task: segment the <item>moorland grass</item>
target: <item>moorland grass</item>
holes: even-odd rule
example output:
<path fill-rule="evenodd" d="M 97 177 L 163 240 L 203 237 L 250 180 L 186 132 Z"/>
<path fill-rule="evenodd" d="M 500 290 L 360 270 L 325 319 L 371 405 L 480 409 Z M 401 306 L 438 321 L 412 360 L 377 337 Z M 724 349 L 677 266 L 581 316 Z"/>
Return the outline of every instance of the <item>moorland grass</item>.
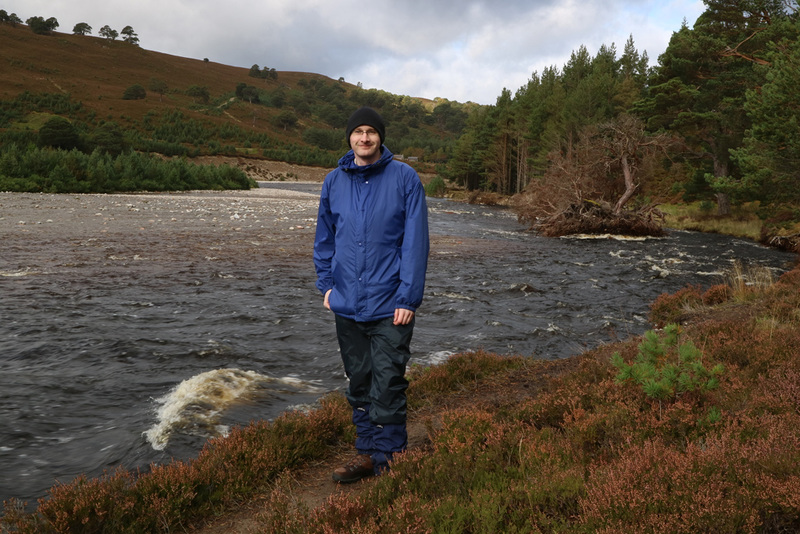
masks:
<path fill-rule="evenodd" d="M 758 241 L 762 235 L 763 222 L 756 214 L 757 206 L 749 204 L 736 207 L 730 216 L 718 216 L 714 214 L 713 208 L 706 203 L 696 202 L 690 203 L 659 205 L 659 209 L 665 214 L 664 224 L 667 228 L 729 235 Z"/>

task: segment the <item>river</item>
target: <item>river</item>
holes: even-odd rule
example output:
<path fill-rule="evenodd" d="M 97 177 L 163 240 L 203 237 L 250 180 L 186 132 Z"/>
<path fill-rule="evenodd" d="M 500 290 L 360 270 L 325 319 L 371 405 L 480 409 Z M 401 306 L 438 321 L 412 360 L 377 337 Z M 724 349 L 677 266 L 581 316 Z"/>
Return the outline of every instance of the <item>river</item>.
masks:
<path fill-rule="evenodd" d="M 94 477 L 120 466 L 132 469 L 195 455 L 207 438 L 257 418 L 272 418 L 288 408 L 310 404 L 324 392 L 345 387 L 331 316 L 321 305 L 310 258 L 319 184 L 269 184 L 264 187 L 294 189 L 291 199 L 236 192 L 163 195 L 0 195 L 0 499 L 18 498 L 32 503 L 57 482 L 68 482 L 81 472 Z M 412 363 L 434 365 L 453 353 L 478 349 L 550 359 L 565 358 L 596 345 L 646 331 L 648 304 L 661 294 L 696 283 L 705 287 L 719 283 L 734 261 L 767 267 L 777 274 L 789 268 L 793 255 L 725 236 L 676 231 L 657 239 L 544 239 L 526 231 L 507 210 L 429 198 L 432 245 L 425 301 L 417 314 Z"/>

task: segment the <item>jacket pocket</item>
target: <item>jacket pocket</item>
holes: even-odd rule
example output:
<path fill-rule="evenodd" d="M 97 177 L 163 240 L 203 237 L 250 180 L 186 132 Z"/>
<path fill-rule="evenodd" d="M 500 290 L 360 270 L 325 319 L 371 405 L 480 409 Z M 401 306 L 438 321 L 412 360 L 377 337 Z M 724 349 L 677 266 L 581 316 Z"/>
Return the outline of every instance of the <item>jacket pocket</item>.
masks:
<path fill-rule="evenodd" d="M 331 311 L 338 314 L 344 314 L 348 312 L 344 308 L 346 303 L 342 296 L 337 292 L 336 288 L 332 288 L 328 301 Z"/>

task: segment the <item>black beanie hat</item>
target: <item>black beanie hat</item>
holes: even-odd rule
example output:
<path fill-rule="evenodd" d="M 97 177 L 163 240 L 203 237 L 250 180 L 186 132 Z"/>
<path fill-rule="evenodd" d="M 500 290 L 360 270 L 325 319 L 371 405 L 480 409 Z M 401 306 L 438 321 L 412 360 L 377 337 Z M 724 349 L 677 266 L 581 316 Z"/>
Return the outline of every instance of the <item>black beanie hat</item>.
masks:
<path fill-rule="evenodd" d="M 373 127 L 378 133 L 380 137 L 381 144 L 383 144 L 385 137 L 385 126 L 382 118 L 374 109 L 367 107 L 361 107 L 353 113 L 347 121 L 346 134 L 346 138 L 349 143 L 351 133 L 359 126 L 366 125 Z"/>

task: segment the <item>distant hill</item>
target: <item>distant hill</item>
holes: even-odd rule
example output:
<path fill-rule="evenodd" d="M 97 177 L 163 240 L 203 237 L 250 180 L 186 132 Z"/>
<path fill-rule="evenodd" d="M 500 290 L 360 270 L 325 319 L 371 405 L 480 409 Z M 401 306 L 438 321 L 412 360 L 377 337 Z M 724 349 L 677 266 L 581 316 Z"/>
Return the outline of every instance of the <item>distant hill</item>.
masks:
<path fill-rule="evenodd" d="M 36 130 L 50 114 L 64 114 L 41 103 L 19 103 L 20 95 L 60 95 L 82 105 L 80 111 L 72 111 L 67 118 L 88 133 L 104 123 L 113 122 L 141 149 L 145 141 L 187 147 L 190 156 L 213 153 L 291 160 L 295 163 L 313 163 L 324 153 L 337 158 L 343 147 L 343 126 L 349 113 L 361 105 L 372 105 L 387 118 L 391 150 L 431 162 L 445 161 L 451 144 L 463 128 L 469 108 L 456 103 L 429 101 L 367 89 L 317 74 L 279 71 L 274 79 L 251 76 L 250 69 L 228 66 L 206 59 L 191 59 L 150 51 L 124 41 L 54 32 L 50 35 L 37 35 L 24 25 L 0 24 L 0 104 L 4 112 L 0 117 L 0 130 Z M 145 89 L 144 99 L 123 99 L 125 92 L 135 84 Z M 157 86 L 159 81 L 163 94 L 150 89 Z"/>

